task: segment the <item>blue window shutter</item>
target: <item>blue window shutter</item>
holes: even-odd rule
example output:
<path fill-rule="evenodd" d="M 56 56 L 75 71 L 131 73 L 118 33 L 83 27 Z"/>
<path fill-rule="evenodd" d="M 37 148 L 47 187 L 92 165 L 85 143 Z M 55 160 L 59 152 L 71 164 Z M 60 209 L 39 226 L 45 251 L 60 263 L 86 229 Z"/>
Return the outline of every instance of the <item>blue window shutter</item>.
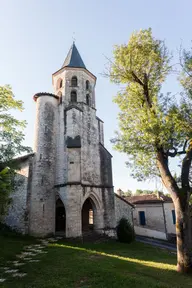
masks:
<path fill-rule="evenodd" d="M 176 222 L 176 219 L 175 210 L 172 210 L 172 215 L 173 223 L 175 226 Z"/>
<path fill-rule="evenodd" d="M 142 226 L 146 225 L 145 212 L 143 211 L 139 211 L 139 215 L 140 225 L 144 225 Z"/>

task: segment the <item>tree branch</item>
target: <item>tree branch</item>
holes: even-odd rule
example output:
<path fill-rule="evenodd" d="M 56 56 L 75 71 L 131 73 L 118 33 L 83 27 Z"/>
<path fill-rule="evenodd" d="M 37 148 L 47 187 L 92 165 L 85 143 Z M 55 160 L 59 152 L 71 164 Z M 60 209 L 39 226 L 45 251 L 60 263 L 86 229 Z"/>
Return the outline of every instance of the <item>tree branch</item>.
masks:
<path fill-rule="evenodd" d="M 144 84 L 137 76 L 134 72 L 135 71 L 131 71 L 131 73 L 135 81 L 136 82 L 142 86 L 144 86 Z"/>
<path fill-rule="evenodd" d="M 190 190 L 189 180 L 189 176 L 190 168 L 192 160 L 192 140 L 191 139 L 189 145 L 188 150 L 188 152 L 187 150 L 186 155 L 183 160 L 182 164 L 181 179 L 182 187 L 186 192 Z"/>
<path fill-rule="evenodd" d="M 167 154 L 166 152 L 167 156 L 171 157 L 175 157 L 177 154 L 177 149 L 174 147 L 170 148 L 172 149 L 168 149 Z M 170 152 L 170 150 L 174 150 L 174 152 Z"/>
<path fill-rule="evenodd" d="M 162 148 L 158 148 L 157 151 L 157 165 L 159 169 L 162 180 L 165 186 L 170 193 L 172 197 L 173 201 L 175 201 L 178 196 L 179 188 L 176 182 L 169 169 L 168 165 L 168 161 L 166 155 L 163 150 Z"/>
<path fill-rule="evenodd" d="M 188 153 L 186 152 L 186 148 L 188 141 L 188 139 L 186 139 L 183 146 L 183 150 L 179 151 L 174 147 L 170 148 L 169 150 L 168 148 L 167 155 L 167 156 L 174 157 L 177 155 L 182 155 Z M 171 150 L 174 150 L 174 152 L 169 151 Z"/>
<path fill-rule="evenodd" d="M 151 107 L 152 109 L 152 104 L 149 96 L 148 81 L 148 77 L 146 73 L 144 73 L 144 94 L 146 103 L 150 109 Z"/>

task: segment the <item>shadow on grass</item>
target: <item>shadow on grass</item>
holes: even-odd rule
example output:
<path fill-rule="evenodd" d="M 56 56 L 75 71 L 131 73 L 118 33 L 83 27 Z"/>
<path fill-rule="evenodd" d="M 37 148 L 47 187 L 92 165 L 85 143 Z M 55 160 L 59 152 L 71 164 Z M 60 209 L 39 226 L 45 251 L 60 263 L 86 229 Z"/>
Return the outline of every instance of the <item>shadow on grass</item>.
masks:
<path fill-rule="evenodd" d="M 111 242 L 96 244 L 73 244 L 60 241 L 60 242 L 48 245 L 48 254 L 40 257 L 40 262 L 36 263 L 29 263 L 21 267 L 21 272 L 27 273 L 26 277 L 22 279 L 15 279 L 11 278 L 5 283 L 3 287 L 8 288 L 12 287 L 23 288 L 58 288 L 62 287 L 71 288 L 95 288 L 114 288 L 118 287 L 123 288 L 131 287 L 138 288 L 172 288 L 191 287 L 192 278 L 183 275 L 179 275 L 175 270 L 175 265 L 176 261 L 175 257 L 165 252 L 161 252 L 156 255 L 157 250 L 142 243 L 123 244 L 116 242 Z M 154 260 L 158 257 L 158 261 Z"/>
<path fill-rule="evenodd" d="M 97 244 L 89 243 L 84 243 L 78 242 L 72 243 L 66 240 L 59 242 L 70 246 L 72 245 L 74 247 L 79 247 L 87 249 L 96 250 L 94 251 L 101 252 L 111 254 L 113 254 L 124 257 L 135 258 L 136 254 L 139 260 L 147 260 L 162 263 L 168 263 L 166 264 L 176 265 L 176 254 L 171 251 L 146 244 L 138 242 L 133 242 L 129 244 L 123 243 L 121 243 L 117 241 L 111 241 Z"/>
<path fill-rule="evenodd" d="M 90 244 L 82 245 L 66 243 L 65 244 L 59 243 L 50 245 L 50 253 L 54 254 L 55 260 L 60 258 L 60 265 L 63 265 L 63 269 L 70 267 L 69 277 L 75 281 L 80 281 L 80 279 L 87 279 L 87 286 L 66 286 L 70 287 L 128 287 L 128 285 L 134 285 L 131 287 L 174 287 L 191 287 L 192 277 L 179 274 L 175 271 L 176 267 L 175 265 L 176 261 L 175 257 L 163 251 L 164 256 L 156 261 L 149 258 L 156 258 L 155 254 L 157 249 L 152 248 L 147 245 L 140 243 L 134 243 L 130 245 L 114 243 L 112 248 L 110 243 L 100 244 Z M 140 250 L 147 250 L 144 258 L 144 254 L 140 257 Z M 58 274 L 59 265 L 53 268 L 56 269 Z M 61 261 L 62 253 L 64 258 Z M 75 280 L 74 277 L 73 272 L 75 272 Z"/>
<path fill-rule="evenodd" d="M 136 259 L 135 257 L 131 257 L 130 254 L 134 254 L 129 251 L 118 251 L 118 249 L 115 249 L 115 251 L 113 251 L 102 249 L 96 246 L 92 246 L 92 250 L 91 248 L 74 245 L 58 244 L 54 244 L 54 247 L 69 249 L 72 249 L 78 251 L 85 252 L 91 257 L 94 255 L 101 258 L 103 256 L 121 260 L 126 261 L 133 264 L 134 263 L 142 265 L 159 269 L 165 269 L 165 268 L 169 270 L 175 271 L 175 265 L 171 262 L 175 262 L 173 258 L 172 261 L 167 261 L 166 263 L 162 262 L 162 259 L 158 259 L 158 261 L 152 260 L 151 261 L 148 253 L 145 258 L 144 255 L 140 255 L 139 251 L 137 251 Z M 126 249 L 126 246 L 124 246 L 124 249 Z M 147 248 L 145 247 L 146 248 L 142 250 L 144 250 Z"/>

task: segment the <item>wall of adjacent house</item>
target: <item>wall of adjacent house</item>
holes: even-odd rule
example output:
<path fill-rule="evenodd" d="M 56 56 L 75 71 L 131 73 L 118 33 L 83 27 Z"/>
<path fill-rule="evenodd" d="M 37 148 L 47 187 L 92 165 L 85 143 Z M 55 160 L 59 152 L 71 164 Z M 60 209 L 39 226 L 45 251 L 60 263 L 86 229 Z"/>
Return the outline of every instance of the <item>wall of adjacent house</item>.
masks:
<path fill-rule="evenodd" d="M 136 235 L 137 235 L 153 238 L 164 240 L 167 240 L 166 233 L 158 231 L 153 229 L 153 230 L 137 226 L 134 226 L 134 228 Z"/>
<path fill-rule="evenodd" d="M 164 204 L 164 208 L 166 221 L 167 233 L 169 234 L 171 233 L 176 234 L 176 226 L 173 221 L 172 209 L 173 210 L 175 210 L 174 205 L 173 203 L 167 203 L 169 202 L 165 203 Z"/>
<path fill-rule="evenodd" d="M 28 160 L 22 162 L 20 167 L 22 167 L 17 172 L 16 176 L 15 177 L 15 188 L 13 192 L 11 194 L 11 203 L 9 207 L 8 211 L 4 219 L 4 223 L 13 229 L 21 233 L 25 234 L 27 229 L 28 220 L 27 207 L 27 199 L 28 187 L 29 165 L 29 159 L 26 159 Z"/>
<path fill-rule="evenodd" d="M 121 218 L 126 218 L 133 226 L 133 218 L 132 213 L 133 207 L 130 205 L 124 200 L 119 197 L 115 194 L 115 210 L 116 226 Z"/>
<path fill-rule="evenodd" d="M 135 231 L 137 235 L 138 235 L 157 238 L 162 239 L 166 239 L 166 234 L 164 218 L 162 203 L 158 203 L 148 204 L 144 203 L 146 204 L 139 204 L 135 205 L 135 208 L 133 212 L 133 218 Z M 143 211 L 145 215 L 145 225 L 142 225 L 141 226 L 139 212 Z"/>

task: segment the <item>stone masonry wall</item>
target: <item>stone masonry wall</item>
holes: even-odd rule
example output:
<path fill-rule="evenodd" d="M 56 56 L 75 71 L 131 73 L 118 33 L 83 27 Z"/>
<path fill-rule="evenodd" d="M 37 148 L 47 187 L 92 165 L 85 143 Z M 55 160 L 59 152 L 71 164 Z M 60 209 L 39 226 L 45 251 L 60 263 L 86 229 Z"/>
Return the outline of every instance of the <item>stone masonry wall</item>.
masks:
<path fill-rule="evenodd" d="M 31 235 L 38 236 L 44 236 L 55 233 L 55 191 L 54 187 L 55 183 L 56 161 L 56 141 L 58 121 L 58 100 L 50 96 L 45 94 L 37 99 L 36 120 L 36 125 L 35 142 L 34 149 L 36 153 L 34 161 L 33 177 L 32 186 L 32 191 L 29 203 L 30 212 L 29 223 L 29 230 Z"/>
<path fill-rule="evenodd" d="M 30 159 L 28 159 L 21 163 L 21 169 L 17 171 L 17 173 L 15 177 L 15 190 L 12 192 L 11 197 L 11 203 L 9 207 L 7 215 L 5 217 L 4 221 L 6 225 L 19 232 L 25 234 L 27 229 L 27 222 L 28 218 L 26 214 L 27 210 L 27 201 L 28 185 L 29 165 Z"/>
<path fill-rule="evenodd" d="M 82 208 L 84 203 L 87 198 L 90 198 L 93 204 L 94 214 L 94 230 L 100 232 L 98 233 L 103 233 L 104 227 L 104 221 L 103 214 L 104 212 L 102 200 L 102 192 L 100 188 L 83 187 L 80 185 L 66 185 L 68 186 L 58 188 L 58 192 L 59 196 L 63 203 L 65 207 L 66 213 L 66 237 L 78 237 L 82 236 Z"/>
<path fill-rule="evenodd" d="M 101 184 L 100 175 L 100 165 L 99 144 L 99 140 L 98 127 L 96 117 L 95 110 L 94 110 L 86 105 L 85 104 L 83 116 L 82 135 L 81 161 L 81 175 L 82 183 L 87 184 L 95 185 L 99 185 Z"/>
<path fill-rule="evenodd" d="M 95 101 L 95 92 L 94 90 L 96 78 L 84 69 L 72 68 L 65 68 L 53 75 L 53 83 L 55 95 L 62 94 L 62 100 L 59 105 L 58 110 L 57 141 L 57 145 L 56 159 L 57 164 L 56 173 L 56 179 L 55 183 L 57 186 L 59 196 L 65 206 L 66 214 L 66 237 L 77 237 L 82 235 L 81 210 L 86 199 L 90 197 L 94 207 L 94 215 L 95 219 L 94 224 L 96 230 L 102 232 L 106 229 L 115 229 L 114 195 L 112 185 L 111 155 L 104 149 L 102 160 L 104 164 L 101 166 L 101 151 L 100 143 L 104 144 L 103 127 L 103 123 L 96 118 Z M 77 103 L 71 103 L 71 93 L 74 89 L 77 94 Z M 78 80 L 77 87 L 71 87 L 71 79 L 75 75 Z M 61 89 L 57 87 L 57 82 L 62 78 L 63 82 Z M 87 79 L 90 83 L 90 89 L 86 91 L 86 83 Z M 87 105 L 86 98 L 87 93 L 90 97 L 90 105 Z"/>
<path fill-rule="evenodd" d="M 94 101 L 95 96 L 94 89 L 96 80 L 94 76 L 92 75 L 87 71 L 83 69 L 73 68 L 70 67 L 69 69 L 66 68 L 58 72 L 57 74 L 53 75 L 53 81 L 54 93 L 57 95 L 60 91 L 62 94 L 62 103 L 63 101 L 65 107 L 70 103 L 71 99 L 70 100 L 71 91 L 74 90 L 77 92 L 77 102 L 84 103 L 86 103 L 86 95 L 89 94 L 90 98 L 91 105 L 90 106 L 95 108 L 95 99 Z M 78 82 L 77 87 L 72 87 L 71 84 L 71 80 L 73 76 L 77 76 Z M 62 79 L 63 81 L 63 85 L 61 88 L 57 89 L 57 83 L 58 79 Z M 86 87 L 86 83 L 87 79 L 90 83 L 90 87 L 87 91 Z"/>
<path fill-rule="evenodd" d="M 133 207 L 130 205 L 124 200 L 119 197 L 115 194 L 115 211 L 116 221 L 116 225 L 117 225 L 121 218 L 126 218 L 129 222 L 132 226 L 133 224 L 133 217 L 132 213 Z"/>

